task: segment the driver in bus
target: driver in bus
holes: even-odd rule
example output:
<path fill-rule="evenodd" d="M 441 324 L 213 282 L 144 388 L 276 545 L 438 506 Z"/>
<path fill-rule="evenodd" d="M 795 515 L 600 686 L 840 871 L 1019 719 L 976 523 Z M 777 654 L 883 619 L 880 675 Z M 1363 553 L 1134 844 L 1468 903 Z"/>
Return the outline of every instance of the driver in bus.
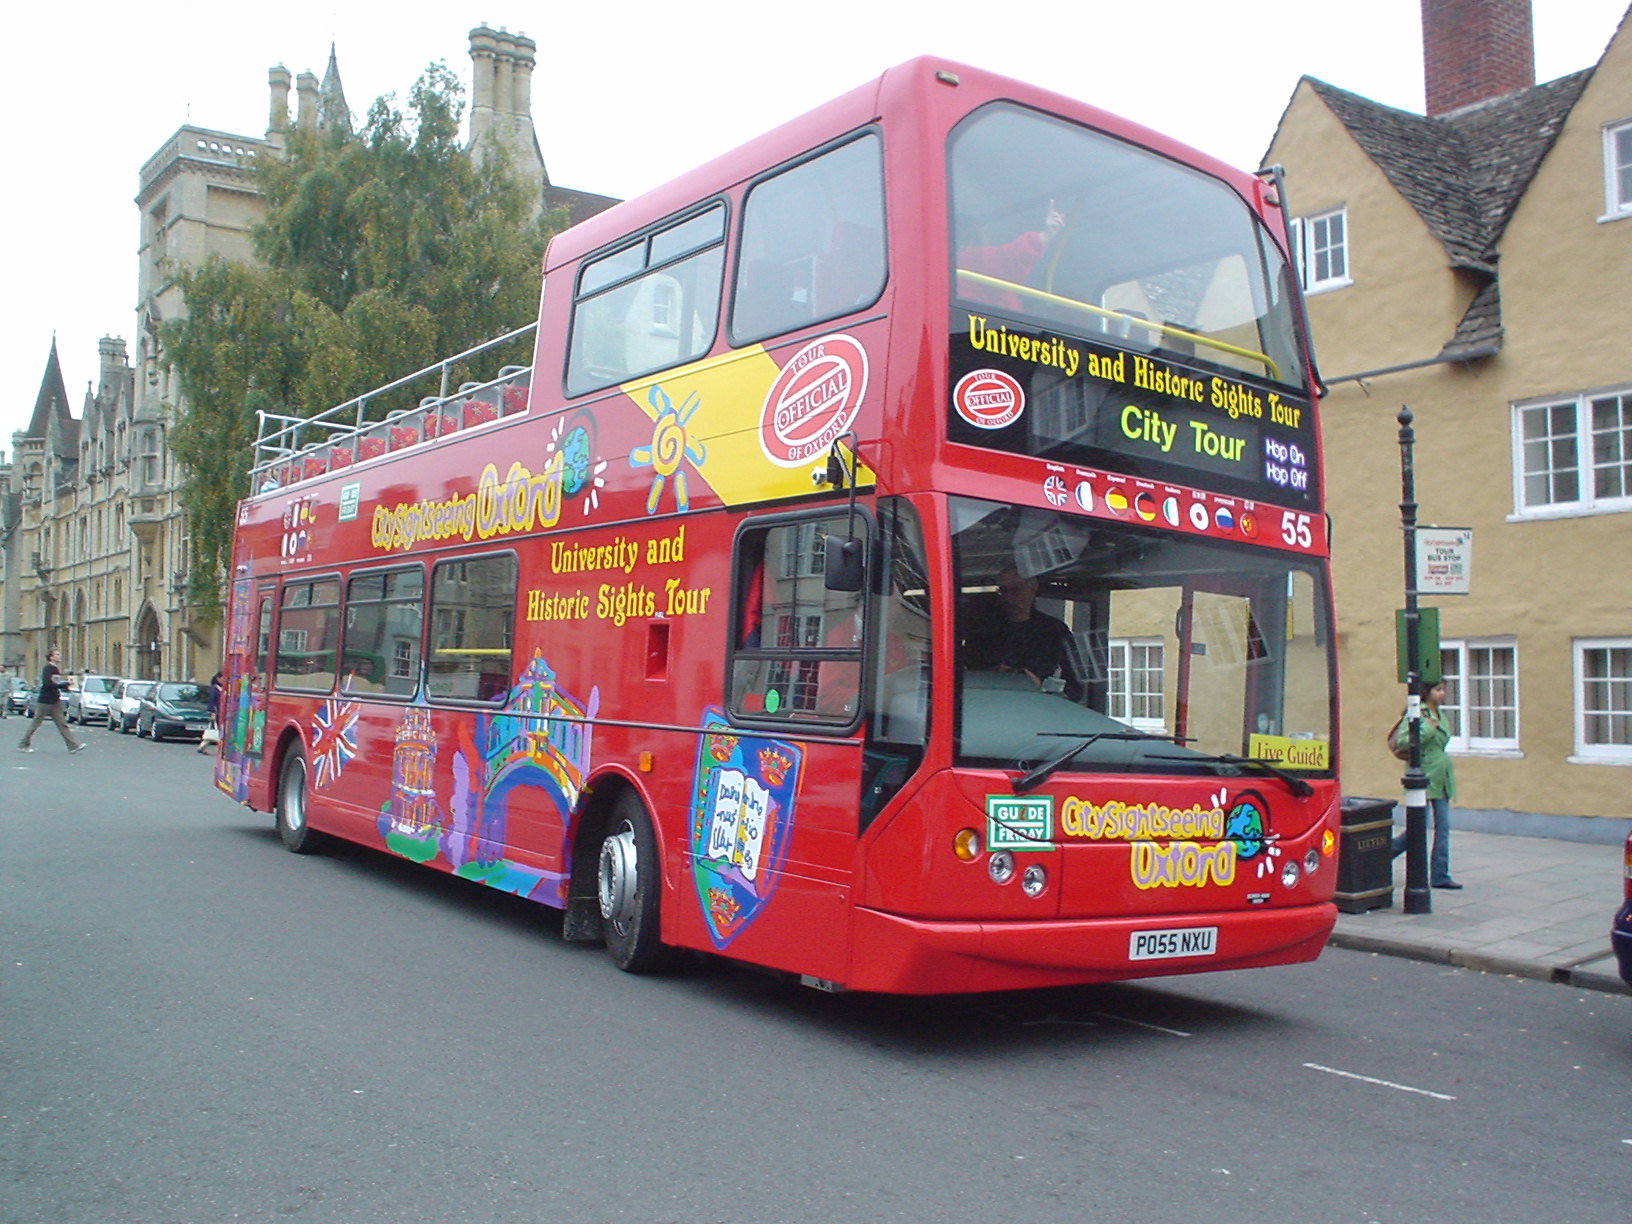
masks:
<path fill-rule="evenodd" d="M 1040 688 L 1055 689 L 1049 682 L 1057 680 L 1066 699 L 1076 702 L 1083 697 L 1085 685 L 1074 642 L 1064 622 L 1034 607 L 1039 584 L 1035 577 L 1025 577 L 1011 564 L 998 576 L 996 592 L 977 597 L 965 614 L 961 658 L 965 668 L 1025 675 Z"/>

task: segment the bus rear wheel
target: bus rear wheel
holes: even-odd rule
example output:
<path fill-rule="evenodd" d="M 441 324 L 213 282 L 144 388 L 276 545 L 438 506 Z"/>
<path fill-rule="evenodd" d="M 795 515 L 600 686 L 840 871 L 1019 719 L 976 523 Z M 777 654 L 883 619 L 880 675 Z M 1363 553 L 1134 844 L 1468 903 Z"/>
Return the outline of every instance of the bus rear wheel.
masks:
<path fill-rule="evenodd" d="M 615 965 L 629 973 L 646 973 L 660 967 L 665 959 L 659 936 L 660 861 L 653 826 L 639 798 L 629 792 L 618 799 L 600 848 L 597 876 L 597 890 L 605 945 Z"/>
<path fill-rule="evenodd" d="M 307 769 L 302 751 L 296 746 L 287 754 L 280 770 L 275 807 L 275 823 L 282 843 L 289 851 L 299 854 L 311 853 L 320 847 L 320 836 L 311 829 L 308 822 L 307 799 Z"/>

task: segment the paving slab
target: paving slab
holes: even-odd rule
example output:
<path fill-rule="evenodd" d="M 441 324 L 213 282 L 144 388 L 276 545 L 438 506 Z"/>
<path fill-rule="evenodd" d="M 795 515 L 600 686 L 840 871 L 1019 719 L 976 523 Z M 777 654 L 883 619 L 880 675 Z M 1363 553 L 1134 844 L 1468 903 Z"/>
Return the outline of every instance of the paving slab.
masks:
<path fill-rule="evenodd" d="M 1610 926 L 1623 894 L 1623 853 L 1620 844 L 1598 844 L 1548 838 L 1453 830 L 1451 846 L 1452 876 L 1465 887 L 1461 890 L 1430 890 L 1430 914 L 1403 913 L 1405 858 L 1394 861 L 1394 904 L 1356 914 L 1339 914 L 1332 945 L 1565 983 L 1582 988 L 1629 993 L 1619 977 L 1610 947 Z"/>

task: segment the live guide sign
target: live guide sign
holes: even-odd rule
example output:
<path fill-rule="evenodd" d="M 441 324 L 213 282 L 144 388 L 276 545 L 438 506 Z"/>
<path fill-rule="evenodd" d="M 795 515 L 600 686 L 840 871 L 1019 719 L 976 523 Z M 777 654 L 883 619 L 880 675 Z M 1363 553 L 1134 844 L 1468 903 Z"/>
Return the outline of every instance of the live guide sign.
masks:
<path fill-rule="evenodd" d="M 1056 333 L 973 311 L 956 311 L 952 317 L 950 402 L 947 415 L 949 441 L 1118 472 L 1145 479 L 1171 481 L 1296 509 L 1315 509 L 1319 503 L 1315 415 L 1307 399 L 1291 388 L 1178 361 L 1152 351 L 1141 352 Z"/>

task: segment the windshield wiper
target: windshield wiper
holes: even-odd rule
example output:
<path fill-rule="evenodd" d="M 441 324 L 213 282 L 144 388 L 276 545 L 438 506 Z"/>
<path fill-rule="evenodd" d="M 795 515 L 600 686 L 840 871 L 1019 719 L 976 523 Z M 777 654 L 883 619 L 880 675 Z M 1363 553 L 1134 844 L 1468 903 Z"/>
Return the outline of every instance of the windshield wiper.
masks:
<path fill-rule="evenodd" d="M 1013 780 L 1012 789 L 1014 794 L 1024 794 L 1038 786 L 1071 761 L 1084 750 L 1102 739 L 1123 741 L 1156 740 L 1178 743 L 1177 737 L 1150 734 L 1134 731 L 1104 731 L 1090 734 L 1061 754 Z M 1048 734 L 1066 734 L 1062 733 L 1043 733 Z"/>
<path fill-rule="evenodd" d="M 1158 756 L 1151 759 L 1182 761 L 1206 761 L 1231 766 L 1246 766 L 1258 768 L 1284 782 L 1297 798 L 1306 798 L 1313 794 L 1313 787 L 1303 778 L 1266 759 L 1247 757 L 1226 753 L 1196 753 L 1187 757 L 1169 756 Z"/>

